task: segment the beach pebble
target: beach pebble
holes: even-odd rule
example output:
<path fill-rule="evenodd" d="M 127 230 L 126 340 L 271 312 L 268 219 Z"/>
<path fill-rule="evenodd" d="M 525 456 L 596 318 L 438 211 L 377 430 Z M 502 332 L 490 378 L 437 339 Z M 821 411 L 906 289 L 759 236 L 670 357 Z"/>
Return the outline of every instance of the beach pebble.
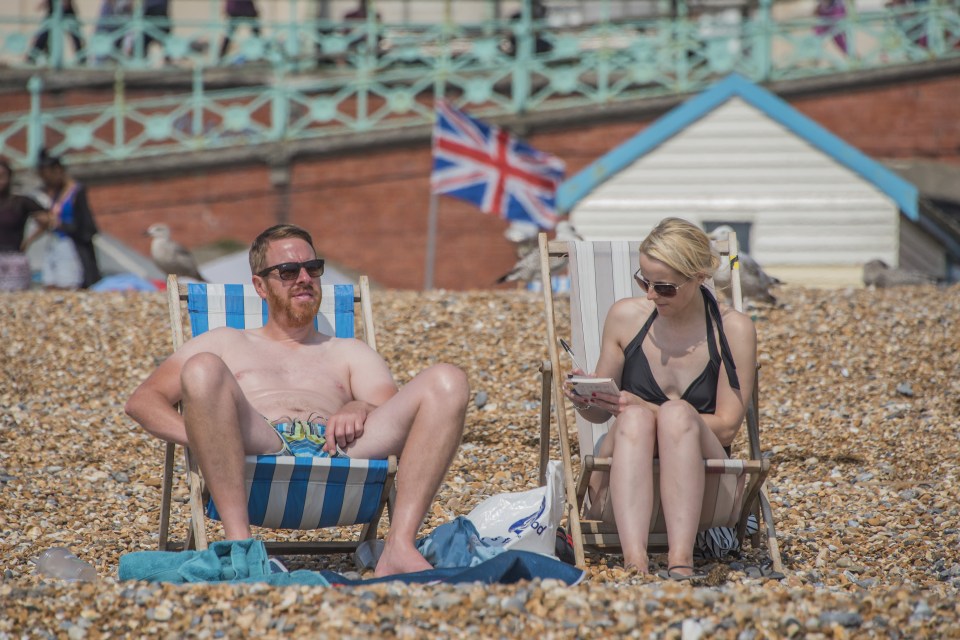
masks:
<path fill-rule="evenodd" d="M 132 391 L 170 352 L 169 318 L 163 293 L 39 292 L 0 294 L 3 366 L 0 370 L 0 470 L 0 550 L 5 564 L 0 589 L 0 637 L 462 637 L 650 638 L 955 637 L 960 511 L 955 495 L 960 469 L 956 400 L 960 395 L 960 286 L 837 291 L 789 287 L 788 306 L 753 309 L 758 336 L 761 446 L 772 467 L 766 484 L 785 566 L 782 579 L 773 579 L 761 527 L 759 549 L 747 541 L 738 560 L 697 562 L 711 579 L 700 586 L 623 571 L 623 555 L 588 550 L 585 580 L 574 588 L 552 579 L 509 584 L 415 585 L 393 582 L 338 588 L 206 584 L 185 586 L 117 582 L 118 559 L 126 553 L 157 550 L 164 445 L 129 420 L 122 407 Z M 475 394 L 467 408 L 463 441 L 419 532 L 421 536 L 469 511 L 490 494 L 531 490 L 538 482 L 541 376 L 537 368 L 546 355 L 542 295 L 519 291 L 373 291 L 378 347 L 400 385 L 431 364 L 447 361 L 465 370 Z M 62 583 L 36 575 L 32 561 L 54 544 L 67 546 L 98 570 L 94 583 Z M 182 450 L 176 450 L 171 538 L 182 541 L 189 516 Z M 348 572 L 355 568 L 350 553 L 325 556 L 283 556 L 288 568 Z M 283 540 L 332 539 L 352 532 L 255 531 L 255 535 Z M 572 407 L 564 402 L 574 465 L 579 467 L 580 451 Z M 570 337 L 566 299 L 557 297 L 558 335 Z M 734 457 L 749 451 L 744 428 L 733 443 Z M 224 538 L 219 523 L 207 523 L 210 541 Z M 550 457 L 560 459 L 554 415 Z M 667 567 L 665 554 L 651 555 L 654 572 Z"/>

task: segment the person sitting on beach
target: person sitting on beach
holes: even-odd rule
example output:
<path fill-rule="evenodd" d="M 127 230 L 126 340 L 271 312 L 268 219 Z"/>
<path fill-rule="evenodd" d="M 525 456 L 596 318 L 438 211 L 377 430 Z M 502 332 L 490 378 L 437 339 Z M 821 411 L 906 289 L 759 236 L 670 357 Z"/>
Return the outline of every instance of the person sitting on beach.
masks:
<path fill-rule="evenodd" d="M 585 400 L 565 387 L 565 394 L 584 418 L 597 424 L 614 417 L 613 427 L 597 446 L 597 457 L 613 457 L 609 474 L 595 474 L 590 482 L 591 517 L 599 517 L 609 493 L 626 566 L 645 574 L 648 569 L 647 544 L 653 508 L 653 460 L 659 456 L 661 501 L 666 524 L 669 550 L 667 576 L 676 580 L 694 575 L 693 554 L 704 490 L 704 459 L 725 458 L 744 417 L 755 376 L 756 331 L 749 317 L 725 306 L 721 307 L 704 284 L 720 263 L 703 231 L 687 221 L 667 217 L 654 228 L 639 247 L 639 266 L 634 276 L 647 296 L 620 300 L 611 307 L 604 324 L 599 358 L 594 376 L 614 378 L 621 390 L 619 395 L 599 394 Z"/>
<path fill-rule="evenodd" d="M 313 324 L 320 304 L 323 261 L 318 258 L 309 232 L 292 224 L 272 226 L 257 237 L 250 250 L 251 279 L 258 294 L 268 302 L 268 321 L 262 328 L 245 330 L 218 328 L 191 339 L 159 366 L 132 394 L 125 406 L 126 412 L 150 433 L 163 440 L 191 447 L 221 516 L 226 539 L 251 538 L 244 478 L 244 455 L 284 454 L 378 458 L 399 454 L 396 500 L 390 529 L 375 572 L 378 576 L 432 569 L 415 547 L 415 536 L 458 447 L 462 435 L 469 389 L 465 372 L 449 364 L 434 364 L 398 389 L 386 362 L 363 341 L 321 335 Z M 173 407 L 182 401 L 182 417 Z"/>

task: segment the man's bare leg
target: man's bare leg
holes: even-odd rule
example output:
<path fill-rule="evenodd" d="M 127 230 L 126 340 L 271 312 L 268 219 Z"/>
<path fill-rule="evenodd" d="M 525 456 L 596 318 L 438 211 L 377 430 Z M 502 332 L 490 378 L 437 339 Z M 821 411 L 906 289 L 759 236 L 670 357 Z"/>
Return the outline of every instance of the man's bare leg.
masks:
<path fill-rule="evenodd" d="M 348 449 L 349 455 L 357 457 L 379 457 L 400 451 L 400 458 L 395 506 L 393 510 L 391 527 L 375 572 L 377 577 L 426 570 L 433 568 L 415 548 L 415 539 L 424 517 L 439 488 L 460 443 L 469 393 L 469 387 L 465 373 L 454 366 L 441 364 L 426 369 L 401 388 L 397 394 L 370 414 L 365 425 L 364 435 Z"/>
<path fill-rule="evenodd" d="M 220 515 L 226 539 L 239 540 L 251 537 L 244 474 L 244 457 L 249 453 L 266 453 L 279 450 L 281 445 L 276 434 L 248 403 L 230 370 L 218 356 L 208 353 L 200 353 L 189 359 L 184 365 L 181 373 L 184 419 L 187 437 L 191 452 L 196 457 L 203 476 Z"/>

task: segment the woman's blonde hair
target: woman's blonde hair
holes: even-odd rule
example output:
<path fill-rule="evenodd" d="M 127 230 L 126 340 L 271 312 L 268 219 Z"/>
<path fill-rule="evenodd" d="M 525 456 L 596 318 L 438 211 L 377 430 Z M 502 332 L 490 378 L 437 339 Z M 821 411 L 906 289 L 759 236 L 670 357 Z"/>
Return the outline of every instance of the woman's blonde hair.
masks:
<path fill-rule="evenodd" d="M 687 278 L 691 278 L 700 275 L 710 278 L 720 264 L 719 256 L 712 250 L 708 236 L 697 226 L 681 218 L 670 217 L 662 220 L 648 235 L 640 245 L 640 252 L 664 263 Z"/>

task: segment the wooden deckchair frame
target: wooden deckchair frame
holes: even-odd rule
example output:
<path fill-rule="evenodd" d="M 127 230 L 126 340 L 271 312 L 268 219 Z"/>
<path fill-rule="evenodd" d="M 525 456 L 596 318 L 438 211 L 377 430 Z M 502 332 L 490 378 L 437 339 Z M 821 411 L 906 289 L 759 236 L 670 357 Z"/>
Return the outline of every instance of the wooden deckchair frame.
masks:
<path fill-rule="evenodd" d="M 208 545 L 204 507 L 209 498 L 209 492 L 205 486 L 197 463 L 189 448 L 184 447 L 185 464 L 189 491 L 189 519 L 186 540 L 173 542 L 169 537 L 171 515 L 175 449 L 175 443 L 166 443 L 162 487 L 159 533 L 159 550 L 192 549 L 206 549 Z M 396 456 L 391 455 L 388 459 L 387 475 L 375 515 L 371 521 L 363 525 L 358 537 L 354 540 L 332 541 L 264 541 L 268 551 L 279 554 L 309 554 L 348 553 L 354 551 L 362 542 L 375 539 L 378 525 L 386 506 L 389 518 L 392 511 L 395 492 L 395 478 L 398 464 Z M 188 285 L 180 284 L 176 276 L 171 274 L 167 280 L 167 300 L 172 333 L 172 344 L 174 352 L 185 343 L 184 314 L 188 298 Z M 354 306 L 359 308 L 364 341 L 375 351 L 377 347 L 368 277 L 360 275 L 354 295 Z"/>
<path fill-rule="evenodd" d="M 564 471 L 564 484 L 569 532 L 572 538 L 577 567 L 585 567 L 585 546 L 606 550 L 619 550 L 619 538 L 615 527 L 600 521 L 586 520 L 583 516 L 589 478 L 593 472 L 609 472 L 612 459 L 593 457 L 591 449 L 585 451 L 581 445 L 581 472 L 575 481 L 567 424 L 565 401 L 560 376 L 552 373 L 561 371 L 550 270 L 551 261 L 569 257 L 570 247 L 568 242 L 548 241 L 546 234 L 540 233 L 539 244 L 549 359 L 542 362 L 542 399 L 540 445 L 540 483 L 544 485 L 546 465 L 551 445 L 551 406 L 555 409 L 560 450 Z M 755 514 L 765 524 L 767 549 L 775 571 L 782 573 L 783 569 L 771 508 L 763 487 L 771 463 L 761 455 L 759 424 L 759 365 L 746 415 L 747 431 L 750 456 L 741 466 L 748 475 L 735 532 L 741 545 L 746 537 L 748 515 Z M 723 259 L 729 260 L 731 268 L 732 295 L 736 310 L 742 311 L 737 240 L 734 232 L 728 239 L 714 244 Z M 651 533 L 647 547 L 651 553 L 666 551 L 666 535 Z M 709 469 L 724 465 L 722 461 L 705 460 L 705 466 Z M 752 545 L 759 546 L 759 532 L 751 537 Z M 658 465 L 654 465 L 654 475 L 659 473 Z"/>

